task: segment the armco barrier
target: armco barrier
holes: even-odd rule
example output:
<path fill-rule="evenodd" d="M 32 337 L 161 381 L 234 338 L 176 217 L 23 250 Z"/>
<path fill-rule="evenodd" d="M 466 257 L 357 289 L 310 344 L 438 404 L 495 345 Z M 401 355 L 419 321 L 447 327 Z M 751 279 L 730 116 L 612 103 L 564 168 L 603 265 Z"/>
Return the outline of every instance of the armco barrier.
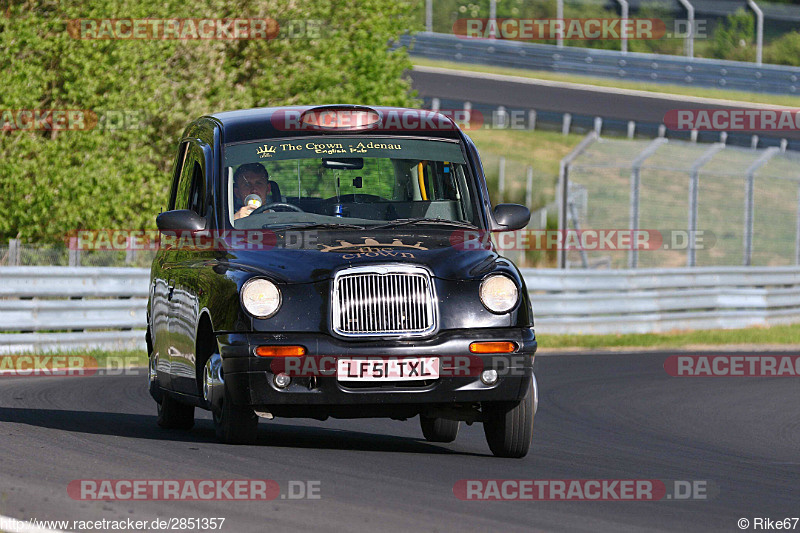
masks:
<path fill-rule="evenodd" d="M 800 68 L 776 65 L 757 65 L 749 63 L 665 55 L 622 52 L 609 50 L 539 44 L 513 41 L 484 39 L 470 39 L 447 34 L 422 32 L 412 35 L 404 35 L 400 40 L 400 45 L 411 46 L 410 54 L 430 59 L 549 71 L 699 87 L 710 87 L 777 94 L 797 94 L 800 89 Z"/>
<path fill-rule="evenodd" d="M 677 329 L 737 328 L 795 322 L 800 321 L 800 267 L 702 267 L 690 269 L 592 270 L 524 269 L 523 274 L 533 304 L 537 334 L 662 332 Z M 0 272 L 0 354 L 100 348 L 109 350 L 145 349 L 146 307 L 149 273 L 148 269 L 91 267 L 1 267 Z"/>
<path fill-rule="evenodd" d="M 84 267 L 0 267 L 0 354 L 91 349 L 95 348 L 111 350 L 145 349 L 146 307 L 149 279 L 149 269 L 132 268 Z"/>
<path fill-rule="evenodd" d="M 672 330 L 741 328 L 800 322 L 800 267 L 699 267 L 674 269 L 594 270 L 523 269 L 523 274 L 533 305 L 537 334 L 585 334 L 665 332 Z"/>

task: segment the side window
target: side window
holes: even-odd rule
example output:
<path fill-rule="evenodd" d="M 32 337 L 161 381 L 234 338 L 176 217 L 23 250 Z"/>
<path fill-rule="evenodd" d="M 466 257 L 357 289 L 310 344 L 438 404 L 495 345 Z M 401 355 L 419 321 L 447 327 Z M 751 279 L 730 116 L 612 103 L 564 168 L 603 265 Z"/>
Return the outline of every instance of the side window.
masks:
<path fill-rule="evenodd" d="M 180 145 L 172 178 L 172 184 L 170 190 L 170 195 L 169 199 L 168 210 L 172 210 L 175 209 L 176 197 L 179 181 L 181 175 L 186 161 L 188 151 L 187 149 L 189 144 L 188 142 L 184 142 Z"/>
<path fill-rule="evenodd" d="M 189 197 L 189 207 L 187 208 L 198 214 L 203 215 L 205 214 L 205 207 L 204 202 L 205 198 L 204 175 L 202 167 L 198 161 L 194 161 L 191 187 Z"/>
<path fill-rule="evenodd" d="M 186 158 L 183 165 L 181 174 L 178 181 L 174 209 L 190 209 L 200 214 L 204 214 L 205 189 L 203 168 L 204 156 L 202 150 L 194 144 L 190 144 L 188 149 Z"/>

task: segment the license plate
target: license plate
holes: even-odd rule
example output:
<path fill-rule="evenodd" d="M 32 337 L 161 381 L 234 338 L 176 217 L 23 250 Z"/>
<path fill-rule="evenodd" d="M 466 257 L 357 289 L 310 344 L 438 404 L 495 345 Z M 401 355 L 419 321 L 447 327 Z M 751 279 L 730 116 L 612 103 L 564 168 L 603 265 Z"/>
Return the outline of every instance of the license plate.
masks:
<path fill-rule="evenodd" d="M 339 381 L 414 381 L 434 379 L 438 379 L 440 366 L 439 357 L 414 357 L 412 358 L 356 358 L 338 359 L 337 366 L 337 377 Z"/>

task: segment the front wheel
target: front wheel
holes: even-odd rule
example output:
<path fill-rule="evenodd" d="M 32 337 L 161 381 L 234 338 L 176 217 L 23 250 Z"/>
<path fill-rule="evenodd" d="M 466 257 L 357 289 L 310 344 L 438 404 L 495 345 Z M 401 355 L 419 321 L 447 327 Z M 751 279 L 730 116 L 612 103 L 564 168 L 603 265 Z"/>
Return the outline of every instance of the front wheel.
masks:
<path fill-rule="evenodd" d="M 524 398 L 518 402 L 491 402 L 484 404 L 483 409 L 485 418 L 483 425 L 487 442 L 493 454 L 498 457 L 513 458 L 521 458 L 527 454 L 531 444 L 534 418 L 534 407 L 532 389 L 530 385 Z"/>
<path fill-rule="evenodd" d="M 423 434 L 427 441 L 433 442 L 448 443 L 453 442 L 456 438 L 459 430 L 460 422 L 456 420 L 450 420 L 441 418 L 431 417 L 420 415 L 420 421 Z"/>
<path fill-rule="evenodd" d="M 216 436 L 222 442 L 228 444 L 251 444 L 255 442 L 257 435 L 258 417 L 250 407 L 234 405 L 227 387 L 225 385 L 221 409 L 212 410 Z"/>

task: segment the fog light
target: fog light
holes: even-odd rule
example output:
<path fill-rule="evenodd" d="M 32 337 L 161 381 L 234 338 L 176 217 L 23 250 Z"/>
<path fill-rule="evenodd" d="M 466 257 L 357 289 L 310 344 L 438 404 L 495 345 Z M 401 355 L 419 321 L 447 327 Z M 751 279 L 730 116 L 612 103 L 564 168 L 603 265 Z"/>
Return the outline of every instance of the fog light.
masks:
<path fill-rule="evenodd" d="M 274 380 L 275 385 L 279 388 L 284 388 L 288 387 L 291 382 L 291 378 L 287 375 L 283 373 L 275 375 Z"/>
<path fill-rule="evenodd" d="M 489 370 L 484 370 L 481 374 L 480 378 L 483 383 L 487 385 L 493 385 L 497 382 L 498 378 L 498 374 L 496 370 L 491 369 Z"/>

